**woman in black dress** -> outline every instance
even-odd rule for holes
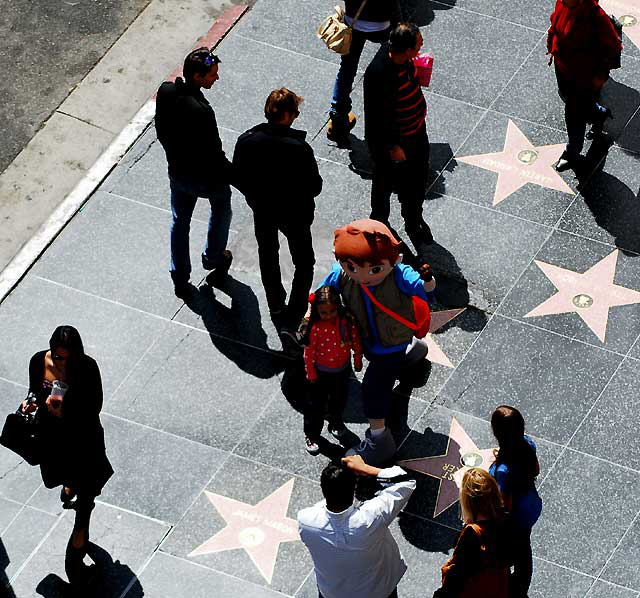
[[[94,500],[114,472],[106,455],[103,430],[99,416],[103,401],[103,396],[100,372],[95,360],[85,354],[81,338],[77,330],[70,326],[58,326],[51,337],[48,350],[38,352],[32,356],[29,366],[29,390],[35,395],[38,412],[38,427],[43,455],[40,466],[44,485],[48,488],[62,486],[60,497],[64,508],[76,510],[74,528],[68,544],[65,565],[70,582],[82,581],[87,571],[82,562],[87,550],[90,516],[95,505]],[[68,387],[62,399],[51,394],[54,381],[62,382]],[[33,410],[35,406],[24,403],[23,410]]]

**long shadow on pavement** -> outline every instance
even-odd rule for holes
[[[268,346],[266,333],[261,323],[261,317],[258,300],[250,286],[228,276],[215,290],[204,284],[189,302],[188,307],[202,318],[203,323],[209,334],[212,342],[221,353],[238,365],[242,370],[255,377],[265,379],[271,378],[284,370],[286,361],[283,357],[273,352]],[[216,300],[215,291],[224,293],[231,298],[231,308]],[[259,350],[249,350],[248,346]]]
[[[96,569],[96,575],[88,586],[76,588],[52,573],[46,576],[37,586],[36,592],[45,598],[85,598],[89,596],[93,598],[119,598],[127,587],[130,586],[125,598],[142,598],[144,594],[143,588],[131,568],[117,560],[115,562],[108,552],[95,544],[89,543],[88,556],[94,561]]]

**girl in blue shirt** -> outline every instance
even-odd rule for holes
[[[501,491],[505,508],[509,513],[509,520],[512,533],[513,547],[514,571],[510,579],[510,598],[526,598],[531,581],[533,564],[531,546],[531,530],[542,512],[542,502],[535,486],[535,479],[539,475],[540,469],[536,453],[536,446],[533,440],[524,434],[525,426],[523,417],[517,409],[509,406],[499,406],[492,415],[491,426],[499,446],[494,463],[488,471],[496,480]]]

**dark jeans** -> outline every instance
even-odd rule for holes
[[[531,542],[531,529],[519,529],[513,531],[512,547],[513,551],[514,570],[510,577],[509,584],[509,598],[526,598],[532,577],[533,566]]]
[[[595,121],[601,114],[597,104],[599,96],[599,90],[589,89],[570,80],[563,76],[556,66],[556,75],[559,94],[565,105],[565,121],[568,137],[566,152],[574,157],[580,154],[583,148],[587,124]]]
[[[392,398],[392,392],[395,384],[406,370],[407,360],[405,350],[383,355],[365,354],[369,362],[362,381],[362,396],[365,416],[369,419],[383,419],[387,417],[390,410]]]
[[[396,190],[401,207],[401,213],[404,220],[406,232],[415,244],[415,238],[425,233],[430,236],[429,228],[423,219],[422,208],[426,193],[428,174],[430,149],[428,136],[426,130],[420,133],[403,138],[400,144],[405,153],[407,160],[395,164],[391,159],[388,151],[381,148],[370,148],[374,166],[371,195],[371,211],[370,218],[386,223],[389,219],[390,209],[390,199],[392,192]]]
[[[392,593],[390,594],[388,598],[398,598],[397,589],[394,589]],[[320,592],[319,594],[319,598],[323,598],[322,594]]]
[[[389,28],[378,32],[364,32],[356,30],[352,30],[352,40],[349,53],[342,56],[339,69],[334,83],[333,98],[331,104],[331,115],[337,114],[346,116],[351,110],[352,106],[351,97],[350,97],[357,71],[360,58],[366,41],[369,41],[380,44],[386,42],[389,36],[390,29]]]
[[[208,198],[211,207],[206,244],[202,254],[211,265],[216,265],[223,260],[223,253],[227,244],[232,213],[231,206],[231,188],[227,183],[214,186],[208,186],[188,180],[180,180],[170,176],[171,201],[172,219],[170,236],[171,240],[171,262],[170,271],[174,283],[188,282],[191,271],[189,241],[190,225],[193,212],[198,198]]]
[[[342,371],[333,373],[318,371],[316,382],[310,384],[309,396],[304,412],[304,432],[307,437],[316,441],[320,436],[323,429],[325,414],[330,425],[335,425],[343,423],[343,414],[347,400],[351,368],[347,367]]]
[[[315,259],[310,228],[313,221],[313,208],[309,215],[300,217],[290,216],[284,219],[282,214],[262,214],[254,211],[254,228],[257,242],[260,271],[268,305],[271,311],[278,311],[284,308],[287,295],[281,280],[281,272],[279,260],[279,230],[286,237],[293,264],[295,269],[286,313],[287,326],[297,328],[307,309],[309,292],[312,284]]]

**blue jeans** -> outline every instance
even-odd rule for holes
[[[210,264],[215,266],[223,261],[223,253],[227,244],[232,214],[231,205],[231,187],[226,183],[211,186],[201,183],[184,179],[180,179],[170,176],[172,221],[170,234],[171,250],[171,259],[170,272],[174,283],[188,282],[191,271],[189,244],[190,225],[193,212],[198,198],[206,198],[210,201],[211,210],[206,243],[202,255]]]
[[[351,97],[350,97],[357,71],[359,62],[366,40],[376,43],[383,43],[387,41],[389,36],[390,28],[384,30],[376,32],[365,32],[353,30],[352,40],[349,53],[345,55],[341,56],[341,63],[335,80],[330,112],[331,116],[338,115],[346,116],[351,110],[352,106]]]

